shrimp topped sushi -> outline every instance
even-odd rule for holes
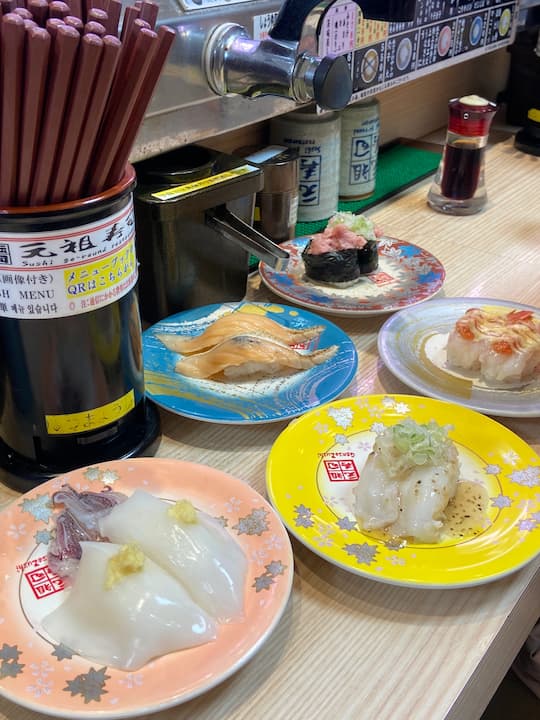
[[[382,233],[367,217],[347,212],[339,212],[331,217],[324,231],[311,236],[302,253],[307,279],[340,287],[347,287],[356,283],[364,275],[372,272],[378,268],[378,258],[377,239]]]
[[[461,369],[477,372],[482,380],[493,386],[505,386],[522,384],[540,376],[540,318],[535,318],[533,312],[528,310],[489,310],[478,308],[470,308],[458,319],[449,335],[447,345],[447,364],[449,368]]]

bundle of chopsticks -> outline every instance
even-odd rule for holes
[[[122,10],[122,0],[49,0],[0,0],[0,206],[40,206],[80,199],[109,190],[122,179],[134,142],[175,36],[175,31],[166,26],[156,27],[158,3],[144,0]]]

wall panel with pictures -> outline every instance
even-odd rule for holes
[[[364,19],[358,5],[351,0],[337,0],[325,14],[319,33],[319,54],[344,54],[348,59],[353,79],[353,102],[430,73],[508,45],[513,41],[518,18],[518,3],[496,0],[417,0],[415,19],[409,22],[388,23]]]

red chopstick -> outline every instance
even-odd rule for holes
[[[29,194],[37,150],[38,139],[47,79],[47,74],[51,37],[45,28],[37,27],[26,31],[25,64],[25,76],[21,117],[22,121],[19,157],[19,168],[17,188],[17,204],[24,206],[28,204]]]
[[[145,78],[146,70],[153,61],[153,57],[157,49],[157,34],[153,31],[143,28],[138,32],[130,63],[130,73],[125,77],[125,81],[120,89],[114,108],[105,114],[96,150],[90,170],[87,182],[87,188],[90,195],[96,194],[104,189],[115,157],[118,152],[131,115],[134,111],[138,96]]]
[[[3,15],[1,25],[1,59],[0,74],[2,91],[0,153],[0,206],[5,207],[11,205],[16,201],[17,179],[21,108],[21,92],[23,76],[25,30],[23,18],[13,13]]]
[[[68,103],[66,116],[62,130],[62,144],[56,159],[55,170],[48,201],[55,203],[62,201],[66,195],[72,171],[73,163],[77,161],[77,150],[85,116],[87,111],[103,51],[103,40],[98,35],[86,34],[81,40],[79,55],[74,75],[74,82]]]
[[[81,198],[88,173],[88,169],[101,121],[106,105],[113,79],[118,63],[121,46],[121,41],[115,37],[107,35],[103,39],[103,51],[100,65],[97,74],[96,82],[92,90],[91,98],[79,142],[78,154],[72,170],[72,174],[69,181],[66,199],[72,200]]]
[[[161,26],[158,31],[158,47],[153,59],[148,68],[143,81],[141,89],[135,103],[135,108],[130,117],[129,123],[108,175],[106,185],[113,186],[121,180],[134,143],[162,70],[175,37],[175,31],[166,26]]]
[[[47,89],[47,96],[43,124],[39,139],[39,145],[35,171],[30,194],[30,204],[35,205],[40,205],[46,202],[64,114],[80,39],[79,31],[66,25],[57,26],[52,43],[52,60]]]
[[[33,18],[40,26],[44,26],[49,16],[49,6],[47,0],[29,0],[28,4],[28,8],[32,14]]]
[[[129,33],[130,32],[132,23],[138,18],[140,12],[138,8],[133,6],[128,6],[124,12],[122,24],[121,35],[121,40],[124,41]]]
[[[109,18],[106,26],[108,34],[112,34],[118,36],[119,25],[121,14],[122,8],[122,4],[121,0],[109,0],[106,10]]]
[[[159,5],[155,2],[150,1],[152,0],[143,0],[140,10],[140,19],[145,20],[149,23],[152,29],[156,28],[155,27],[159,11]]]

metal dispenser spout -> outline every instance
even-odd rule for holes
[[[209,35],[204,48],[203,62],[207,83],[218,96],[234,93],[252,97],[272,95],[290,98],[299,104],[314,100],[322,109],[337,110],[346,106],[352,94],[352,81],[350,69],[344,56],[326,56],[322,58],[312,54],[316,46],[316,27],[324,12],[333,4],[334,0],[285,0],[267,40],[253,40],[243,26],[231,23],[217,25]],[[415,0],[354,0],[361,8],[365,18],[386,21],[408,21],[414,18]]]

